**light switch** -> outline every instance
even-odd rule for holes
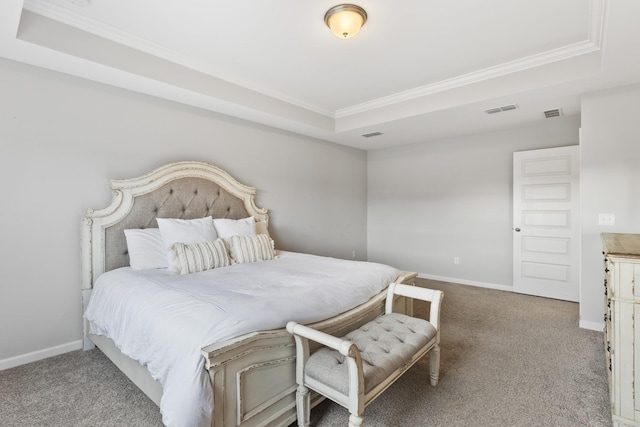
[[[611,226],[615,225],[615,214],[611,213],[600,213],[599,216],[598,220],[598,224],[601,225]]]

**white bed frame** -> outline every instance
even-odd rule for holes
[[[156,217],[190,218],[211,215],[238,218],[254,215],[259,230],[268,231],[268,211],[255,206],[256,188],[241,184],[223,170],[209,164],[198,162],[176,162],[159,168],[141,177],[124,180],[112,180],[113,198],[110,206],[99,210],[88,209],[82,221],[82,296],[85,310],[95,281],[102,273],[128,264],[123,228],[157,227]],[[284,329],[256,332],[204,347],[201,351],[211,380],[214,397],[213,427],[242,426],[287,426],[296,419],[295,395],[296,388],[295,367],[295,344],[291,335]],[[142,365],[121,353],[110,339],[87,333],[87,325],[85,321],[84,350],[90,350],[96,346],[144,392],[158,405],[162,395],[162,388]],[[386,294],[385,290],[367,302],[340,315],[308,326],[340,337],[383,313]],[[416,273],[402,273],[395,282],[413,284]],[[411,312],[411,306],[406,300],[398,300],[404,312]],[[322,396],[314,395],[311,400],[312,407],[322,400]],[[180,189],[188,194],[175,194],[174,186]],[[191,204],[200,208],[190,209]],[[208,193],[217,192],[213,197]]]

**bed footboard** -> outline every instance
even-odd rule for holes
[[[204,347],[202,351],[213,388],[214,402],[213,427],[287,426],[296,420],[295,342],[291,335],[283,329],[248,334],[233,340]],[[386,292],[382,292],[363,305],[333,318],[309,326],[335,336],[342,336],[384,313]],[[400,312],[411,313],[412,305],[401,296],[394,302]],[[399,283],[413,284],[416,273],[404,273],[395,280]],[[311,397],[311,407],[317,405],[324,397],[314,393]]]

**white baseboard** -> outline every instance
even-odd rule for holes
[[[604,323],[597,322],[593,322],[580,320],[579,323],[579,327],[585,329],[593,330],[601,332],[603,332],[604,327]]]
[[[426,279],[446,282],[479,287],[512,292],[513,288],[510,286],[481,282],[467,280],[454,278],[450,277],[438,276],[420,273],[418,273],[418,277]]]
[[[480,287],[513,292],[513,288],[511,286],[499,285],[488,283],[478,282],[459,279],[449,277],[437,276],[427,274],[419,273],[417,277],[426,279],[446,282]],[[602,332],[604,327],[604,323],[579,320],[579,328]]]
[[[83,340],[78,340],[72,342],[44,349],[0,360],[0,371],[33,362],[41,360],[58,355],[72,351],[83,349]]]

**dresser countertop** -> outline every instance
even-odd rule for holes
[[[604,252],[608,255],[612,256],[629,257],[640,257],[640,234],[616,233],[602,233],[601,237],[604,248]]]

